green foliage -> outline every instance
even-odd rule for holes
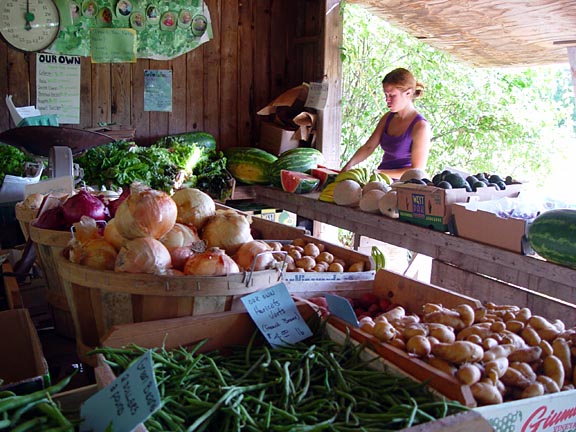
[[[24,171],[25,163],[33,161],[33,159],[17,148],[10,145],[0,143],[0,186],[4,179],[5,175],[10,175],[22,177],[25,175]]]
[[[449,166],[472,172],[496,172],[520,178],[545,178],[551,170],[551,155],[561,151],[565,141],[574,134],[575,113],[569,66],[555,67],[492,69],[476,68],[454,60],[449,55],[420,42],[356,5],[344,5],[344,45],[342,49],[343,70],[342,129],[341,155],[343,164],[368,139],[379,119],[387,110],[381,84],[384,74],[397,67],[404,67],[412,71],[418,80],[426,86],[424,96],[416,101],[417,108],[430,122],[433,132],[432,147],[427,168],[428,173],[438,172]],[[383,153],[378,150],[361,165],[372,169],[378,165]]]

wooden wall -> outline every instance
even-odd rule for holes
[[[324,78],[325,20],[328,2],[324,0],[206,0],[211,16],[215,39],[186,54],[170,61],[141,60],[132,64],[91,64],[90,58],[81,58],[81,123],[72,127],[95,128],[101,122],[114,122],[120,128],[135,129],[136,143],[145,145],[164,135],[197,130],[207,131],[215,136],[220,148],[253,145],[258,133],[257,111],[282,92],[305,81],[320,81]],[[0,132],[14,126],[4,103],[4,95],[12,93],[15,106],[33,105],[36,101],[35,86],[35,55],[27,55],[10,48],[0,40]],[[173,74],[173,109],[172,113],[148,112],[143,111],[143,76],[146,69],[171,69]]]

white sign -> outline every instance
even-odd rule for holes
[[[36,81],[37,91],[37,107],[43,115],[48,115],[53,114],[58,116],[58,122],[61,124],[80,124],[80,76],[81,66],[80,57],[54,54],[48,54],[42,53],[37,55]]]

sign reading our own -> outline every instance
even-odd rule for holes
[[[280,346],[288,344],[293,344],[312,336],[312,332],[302,317],[288,290],[284,284],[280,283],[267,289],[258,291],[243,297],[241,299],[252,319],[268,341],[273,346]]]
[[[37,55],[36,81],[37,93],[37,108],[42,115],[57,115],[59,123],[64,124],[80,124],[80,78],[81,64],[80,57],[43,53]]]

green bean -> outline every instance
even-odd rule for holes
[[[14,428],[13,427],[12,432],[23,432],[28,431],[40,426],[48,421],[46,417],[37,417],[22,423]]]
[[[42,398],[31,402],[26,405],[23,406],[18,409],[12,414],[11,419],[12,425],[17,425],[20,420],[21,417],[30,410],[35,408],[36,407],[40,404],[45,403],[49,401],[47,398]]]

